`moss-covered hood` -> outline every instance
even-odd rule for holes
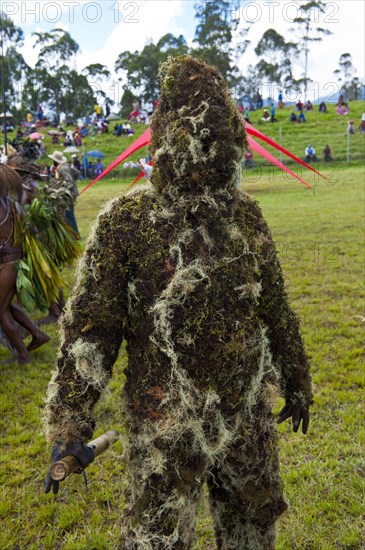
[[[185,55],[177,58],[169,58],[161,67],[161,98],[152,120],[152,153],[155,157],[152,184],[161,192],[171,195],[188,192],[198,193],[225,188],[234,188],[240,175],[240,163],[246,138],[245,131],[240,114],[230,96],[224,79],[216,69],[190,56]]]

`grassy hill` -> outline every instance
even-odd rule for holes
[[[328,104],[328,113],[320,113],[317,106],[306,114],[307,122],[303,124],[291,123],[289,117],[293,107],[285,107],[277,112],[277,123],[266,123],[261,120],[263,110],[250,112],[250,122],[258,129],[276,142],[280,143],[280,127],[281,129],[281,144],[300,158],[304,158],[304,150],[310,142],[314,147],[319,161],[315,166],[317,170],[325,172],[332,172],[344,167],[357,165],[363,163],[365,158],[365,135],[358,132],[361,116],[365,109],[365,103],[361,101],[355,101],[350,104],[351,111],[349,115],[337,115],[333,104]],[[145,131],[147,127],[141,124],[134,125],[135,136],[113,136],[114,123],[110,123],[108,133],[87,136],[84,141],[85,152],[96,148],[105,154],[103,161],[104,166],[107,166]],[[116,180],[122,178],[128,181],[132,182],[139,171],[126,170],[120,165],[107,177]],[[347,162],[347,123],[349,119],[354,120],[356,133],[350,136],[350,163]],[[299,174],[306,176],[308,172],[283,154],[282,160]],[[56,150],[64,150],[63,144],[52,145],[50,136],[44,132],[45,138],[44,142],[49,154]],[[324,163],[322,151],[328,143],[331,147],[333,163]],[[254,158],[257,166],[264,170],[269,164],[255,153]],[[134,160],[147,155],[147,147],[132,155],[129,160]],[[277,157],[281,158],[279,152],[265,144],[265,147]],[[51,163],[50,158],[41,159],[40,163]],[[8,135],[11,139],[15,136],[15,132]]]

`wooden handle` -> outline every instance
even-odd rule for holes
[[[61,481],[65,479],[72,473],[80,469],[80,463],[75,457],[71,456],[67,456],[53,464],[50,471],[52,479],[56,481]]]
[[[106,432],[94,440],[87,444],[89,447],[93,448],[95,457],[101,454],[111,445],[117,441],[119,434],[116,430],[111,430]]]
[[[52,479],[56,481],[62,481],[68,477],[72,473],[80,469],[80,463],[74,456],[66,456],[52,465],[50,471]],[[103,453],[111,445],[117,441],[119,434],[116,430],[110,430],[100,436],[86,445],[93,448],[95,457]]]

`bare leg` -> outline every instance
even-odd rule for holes
[[[11,344],[18,352],[18,360],[19,364],[24,364],[31,361],[31,356],[23,341],[15,321],[11,312],[11,303],[16,293],[16,273],[14,263],[8,263],[3,265],[0,271],[0,286],[1,290],[0,299],[0,323],[3,331]]]
[[[65,303],[63,291],[60,287],[59,292],[59,297],[57,302],[52,301],[49,308],[48,316],[38,321],[37,323],[39,326],[49,324],[56,323],[62,314]]]
[[[39,329],[39,328],[25,313],[18,305],[12,304],[10,308],[12,315],[16,322],[26,329],[32,337],[32,341],[27,348],[29,352],[38,348],[49,341],[50,337],[45,333]]]

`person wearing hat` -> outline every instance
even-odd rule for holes
[[[262,121],[267,122],[270,120],[270,115],[267,108],[265,108],[263,113],[262,120]]]
[[[71,159],[72,157],[72,165],[81,175],[81,164],[77,156],[77,154],[72,154]]]
[[[74,178],[70,164],[67,162],[67,158],[59,151],[54,151],[52,155],[48,155],[53,161],[53,168],[54,178],[62,182],[71,192],[72,196],[68,207],[65,212],[65,219],[67,222],[77,234],[79,233],[74,211],[74,204],[79,194],[75,181],[78,178]]]

